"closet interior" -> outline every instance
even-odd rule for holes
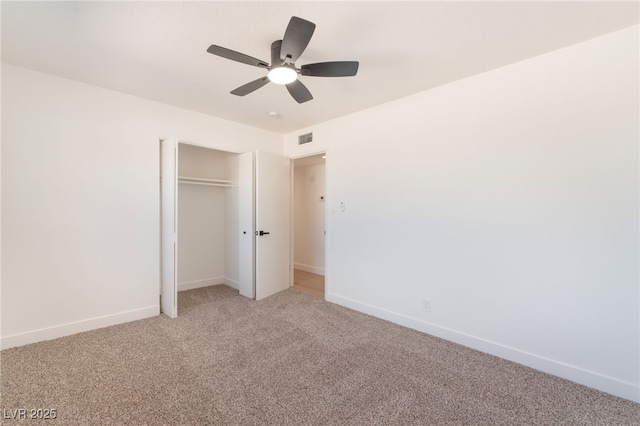
[[[186,144],[178,143],[178,177],[177,218],[179,231],[177,238],[177,276],[178,292],[223,283],[238,290],[239,274],[238,246],[239,242],[239,192],[238,187],[239,155],[232,153]]]

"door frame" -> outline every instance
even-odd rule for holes
[[[330,284],[330,265],[328,251],[331,236],[330,229],[330,202],[327,196],[330,192],[329,177],[329,158],[328,149],[324,149],[307,153],[297,156],[290,157],[291,161],[291,174],[290,191],[291,195],[290,202],[291,209],[290,218],[290,288],[294,286],[294,268],[295,244],[294,240],[295,208],[294,191],[295,193],[295,160],[320,155],[325,155],[325,192],[324,225],[325,230],[324,253],[324,276],[325,280],[324,291],[324,298],[326,301],[329,294]]]
[[[160,311],[171,318],[177,318],[177,260],[178,252],[177,248],[178,206],[178,140],[174,138],[162,138],[159,143],[160,151],[160,167],[159,171],[160,183],[160,281],[159,291]],[[172,174],[168,177],[167,172]]]
[[[257,277],[255,276],[257,256],[255,251],[257,244],[255,240],[256,218],[256,168],[257,155],[262,152],[266,155],[275,155],[290,163],[284,166],[289,174],[291,171],[291,159],[285,155],[277,153],[271,153],[266,151],[256,150],[242,152],[232,151],[215,147],[208,144],[195,143],[177,138],[160,137],[160,154],[162,154],[162,141],[167,140],[173,141],[175,150],[174,157],[175,163],[173,171],[175,175],[173,180],[176,182],[174,192],[175,208],[174,223],[172,237],[177,245],[177,201],[178,197],[177,178],[179,173],[178,166],[178,148],[180,144],[195,146],[203,148],[210,149],[238,156],[239,162],[244,153],[250,156],[252,168],[251,184],[250,193],[252,194],[251,225],[250,235],[253,240],[252,247],[252,262],[253,272],[252,287],[246,296],[255,299],[258,293],[256,287]],[[163,287],[163,278],[166,274],[163,271],[163,262],[165,257],[163,253],[163,241],[164,233],[162,225],[163,221],[163,205],[162,200],[163,190],[162,183],[159,187],[161,201],[159,207],[160,225],[160,277],[159,294],[161,298]],[[172,289],[176,293],[173,302],[173,309],[169,309],[161,311],[172,318],[177,317],[177,248],[174,252],[174,266],[173,270],[174,280],[174,285]],[[291,284],[286,282],[286,266],[284,267],[283,285]],[[292,248],[285,237],[283,247]],[[159,163],[159,172],[162,173],[163,166],[161,160]],[[290,217],[289,219],[289,228],[284,224],[285,232],[290,229]],[[288,180],[284,180],[285,185],[290,184],[291,175]],[[285,200],[287,195],[286,191],[284,195]],[[291,194],[291,188],[288,193]],[[285,259],[289,261],[290,257]]]

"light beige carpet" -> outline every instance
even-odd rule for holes
[[[56,408],[58,419],[41,422],[50,425],[447,425],[621,425],[640,424],[640,405],[590,389],[528,368],[334,305],[291,288],[257,303],[241,296],[225,285],[179,293],[179,317],[173,320],[161,316],[13,349],[2,351],[1,408],[5,410],[20,408]],[[23,424],[39,424],[30,419]],[[2,424],[14,424],[5,418]]]

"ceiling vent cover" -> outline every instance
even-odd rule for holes
[[[299,136],[298,140],[298,144],[301,145],[309,143],[313,141],[313,132],[305,134]]]

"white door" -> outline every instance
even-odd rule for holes
[[[255,235],[255,270],[256,284],[255,299],[259,300],[278,292],[289,288],[290,282],[289,266],[290,252],[290,160],[282,156],[265,152],[257,151],[255,161]]]
[[[178,198],[177,187],[178,142],[173,139],[166,139],[161,141],[161,214],[162,230],[161,234],[162,242],[161,258],[162,266],[161,291],[161,312],[172,318],[177,317],[177,207]]]
[[[289,237],[290,231],[289,225],[290,207],[289,203],[290,173],[289,159],[275,154],[258,151],[254,154],[250,152],[241,155],[239,164],[240,230],[239,256],[240,262],[240,279],[239,290],[241,295],[259,300],[288,288],[290,281],[289,277],[290,247]]]
[[[247,152],[239,156],[239,181],[238,181],[239,193],[239,293],[244,296],[252,299],[255,298],[255,271],[254,267],[255,255],[255,221],[254,212],[255,208],[254,203],[255,198],[254,185],[255,181],[254,168],[254,152]]]

